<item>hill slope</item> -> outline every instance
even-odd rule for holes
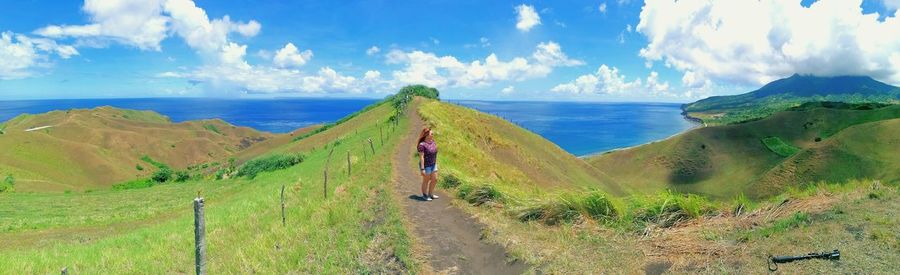
[[[663,141],[592,157],[587,160],[617,181],[626,183],[635,190],[650,193],[667,188],[710,195],[714,197],[729,198],[742,193],[752,197],[760,197],[775,194],[787,187],[815,181],[843,182],[848,179],[866,177],[891,181],[900,180],[900,169],[889,169],[900,164],[900,160],[897,156],[900,106],[896,105],[870,110],[858,110],[843,107],[827,108],[811,102],[802,108],[781,112],[762,120],[739,124],[699,128]]]
[[[435,137],[441,149],[438,155],[441,170],[462,177],[467,177],[471,181],[493,183],[520,191],[532,189],[552,190],[562,188],[599,188],[610,193],[620,195],[626,193],[611,178],[582,160],[570,154],[546,139],[500,118],[471,109],[437,101],[422,101],[418,111],[435,132]]]
[[[81,190],[103,188],[117,182],[147,176],[155,169],[151,163],[141,160],[144,156],[177,169],[216,160],[220,161],[257,143],[277,136],[244,127],[237,127],[218,119],[173,123],[165,116],[149,111],[126,110],[109,107],[99,107],[94,109],[80,109],[65,111],[56,111],[35,115],[21,115],[3,123],[4,132],[0,137],[0,174],[11,174],[15,177],[17,191],[48,191]]]
[[[864,76],[850,76],[828,77],[802,76],[796,74],[790,77],[774,81],[754,91],[744,94],[729,96],[715,96],[684,105],[683,109],[688,116],[700,119],[707,123],[714,124],[725,124],[761,118],[782,110],[807,102],[818,101],[831,101],[851,103],[876,102],[883,103],[895,103],[900,102],[900,88],[889,85]]]

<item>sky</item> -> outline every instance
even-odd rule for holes
[[[191,97],[236,98],[329,97],[381,98],[408,84],[423,84],[439,88],[444,99],[677,102],[687,102],[711,96],[743,93],[796,73],[817,76],[866,75],[893,85],[900,85],[900,20],[896,19],[900,0],[744,0],[722,1],[683,0],[527,1],[427,0],[403,1],[113,0],[98,1],[2,0],[4,13],[0,18],[0,100],[78,98]]]

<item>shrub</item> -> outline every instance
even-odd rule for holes
[[[215,133],[220,134],[218,135],[223,135],[222,133],[215,125],[211,124],[204,124],[203,127],[204,128]]]
[[[455,188],[459,186],[462,183],[461,180],[454,175],[452,174],[448,174],[442,177],[441,178],[440,183],[440,187],[446,189]]]
[[[152,174],[151,178],[154,182],[161,183],[168,181],[171,177],[172,171],[171,169],[167,167],[163,167],[158,170]]]
[[[139,164],[138,164],[135,166],[136,170],[141,171],[145,169]]]
[[[115,190],[138,189],[143,188],[147,188],[156,185],[154,181],[146,179],[137,179],[139,180],[134,180],[121,183],[115,184],[111,187]]]
[[[8,174],[0,184],[0,193],[6,192],[10,192],[14,190],[15,180],[15,179],[12,174]]]
[[[186,171],[185,171],[180,170],[175,172],[175,179],[173,179],[177,182],[182,182],[186,181],[190,179],[190,174]]]
[[[253,179],[258,173],[265,172],[269,172],[284,169],[300,163],[305,159],[302,155],[295,155],[277,154],[251,160],[244,164],[237,172],[236,176],[245,176],[248,178]]]

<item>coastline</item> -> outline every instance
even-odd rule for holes
[[[664,138],[658,139],[643,143],[635,145],[624,147],[612,149],[604,151],[587,154],[586,155],[576,156],[577,157],[584,160],[584,159],[609,153],[622,150],[625,150],[637,147],[667,140],[680,135],[687,133],[696,129],[704,127],[702,121],[699,121],[699,119],[687,116],[682,113],[684,118],[689,121],[693,122],[693,126],[685,130],[669,136]]]

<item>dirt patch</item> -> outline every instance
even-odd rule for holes
[[[647,275],[657,275],[662,274],[669,270],[671,268],[672,264],[671,262],[652,262],[654,263],[647,264],[644,268],[644,273]]]

